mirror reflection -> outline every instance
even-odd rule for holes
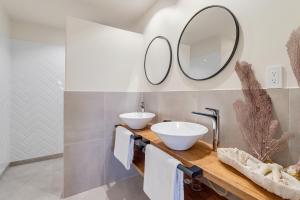
[[[179,65],[183,73],[188,77],[194,80],[205,80],[211,78],[219,73],[231,60],[235,52],[238,43],[239,35],[239,27],[236,19],[231,11],[224,7],[218,6],[210,6],[202,10],[195,14],[185,27],[181,35],[178,45],[178,59]]]
[[[146,51],[144,63],[145,74],[149,82],[154,85],[157,85],[163,82],[166,78],[169,72],[171,66],[172,60],[172,54],[171,47],[169,42],[165,37],[161,36],[156,36],[150,43]]]

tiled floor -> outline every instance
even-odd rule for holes
[[[56,159],[12,167],[11,167],[6,171],[0,180],[0,200],[60,200],[63,188],[63,159]],[[140,176],[139,176],[115,182],[93,189],[65,199],[63,200],[148,200],[147,196],[144,193],[142,188],[143,180]]]
[[[0,180],[0,200],[59,200],[62,194],[62,190],[63,158],[50,160],[23,165],[21,165],[9,168],[4,174]]]
[[[109,184],[90,190],[65,199],[63,200],[149,200],[149,199],[145,194],[143,191],[142,187],[143,183],[143,179],[139,176],[135,176],[137,177],[134,177]]]

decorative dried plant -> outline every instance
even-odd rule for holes
[[[300,27],[297,28],[297,29],[292,32],[288,41],[286,45],[288,54],[289,56],[291,65],[295,76],[297,80],[299,87],[300,85]],[[295,173],[298,179],[300,180],[300,158],[298,162],[298,163],[289,167],[290,168],[295,170]]]
[[[288,133],[284,133],[279,139],[274,139],[274,137],[277,132],[279,125],[278,120],[273,120],[272,113],[272,101],[266,90],[262,89],[260,83],[256,79],[254,74],[251,68],[251,64],[244,62],[237,62],[235,70],[241,82],[245,99],[245,102],[238,100],[234,103],[234,107],[237,121],[244,138],[250,149],[252,154],[257,158],[262,161],[266,162],[271,160],[271,156],[278,151],[284,147],[289,137]]]
[[[300,85],[300,26],[299,28],[293,31],[288,42],[287,43],[287,49],[290,60],[294,74],[298,82],[299,87]]]

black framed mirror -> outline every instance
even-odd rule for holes
[[[158,85],[162,83],[167,77],[169,73],[172,63],[172,51],[170,43],[168,39],[162,36],[158,36],[154,38],[153,38],[149,44],[146,51],[144,61],[144,69],[147,80],[153,85]]]
[[[184,75],[193,80],[197,80],[197,81],[210,79],[220,73],[229,63],[235,54],[239,40],[239,24],[237,19],[233,13],[226,7],[217,5],[213,5],[204,8],[196,13],[188,22],[185,26],[179,38],[177,49],[177,57],[179,66]]]

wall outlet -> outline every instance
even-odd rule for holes
[[[280,65],[272,65],[267,67],[266,77],[267,81],[266,80],[267,86],[267,88],[282,88],[283,86],[283,67]]]

